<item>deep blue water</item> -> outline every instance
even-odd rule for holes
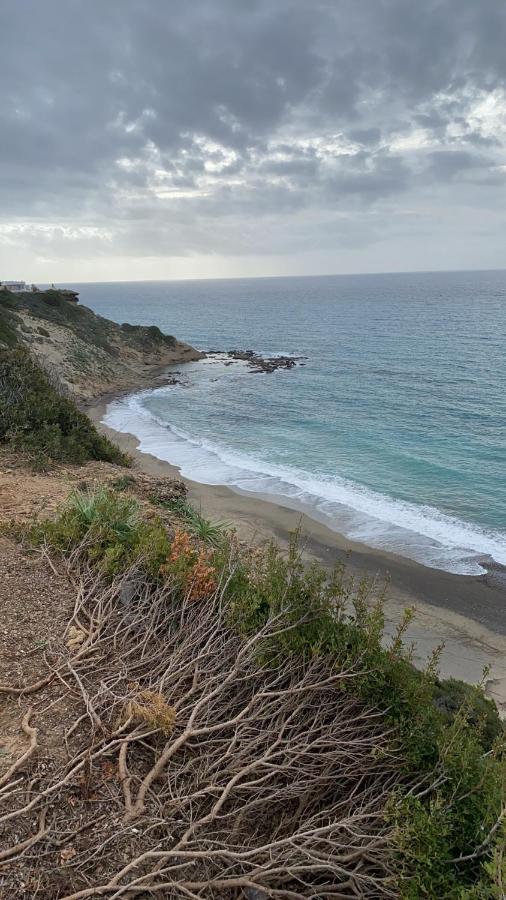
[[[288,353],[307,356],[307,365],[269,375],[251,373],[241,366],[208,361],[188,365],[189,387],[167,387],[113,404],[108,413],[109,424],[139,436],[142,448],[180,466],[184,474],[200,482],[226,484],[264,494],[298,507],[350,537],[448,570],[476,574],[483,571],[480,562],[491,558],[506,565],[506,271],[482,272],[102,284],[80,285],[82,303],[119,322],[155,324],[200,348],[251,348],[265,354]]]

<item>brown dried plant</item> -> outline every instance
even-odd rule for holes
[[[173,578],[160,587],[133,570],[108,583],[83,563],[72,624],[88,636],[74,652],[66,647],[60,660],[52,663],[53,684],[72,691],[77,703],[65,735],[65,756],[52,763],[35,755],[24,758],[31,771],[21,774],[17,767],[0,792],[0,870],[6,897],[25,897],[18,885],[29,884],[32,896],[70,900],[156,896],[194,900],[236,898],[255,891],[274,900],[397,897],[394,881],[396,865],[391,843],[393,828],[385,814],[389,799],[402,782],[403,773],[381,715],[355,698],[349,689],[364,670],[360,658],[342,668],[325,658],[283,657],[266,662],[260,648],[294,627],[281,609],[247,639],[231,627],[225,582],[212,597],[204,592],[195,604],[191,589],[182,594]],[[195,556],[202,579],[209,579],[208,560]],[[123,602],[135,586],[135,601]],[[103,777],[108,770],[118,772],[118,778]],[[70,848],[62,870],[62,850]],[[186,538],[180,536],[178,547],[186,547]]]
[[[172,732],[176,719],[176,710],[171,706],[167,702],[163,695],[159,692],[147,689],[139,690],[138,684],[136,687],[138,691],[128,702],[126,706],[126,720],[130,717],[135,724],[147,724],[152,728],[160,730],[163,734],[167,736]]]
[[[194,602],[210,596],[214,593],[217,587],[217,576],[216,567],[212,564],[213,552],[208,548],[196,548],[189,533],[185,530],[177,529],[172,542],[167,562],[160,569],[161,575],[167,578],[177,577],[185,589],[189,601]]]

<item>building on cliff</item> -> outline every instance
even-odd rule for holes
[[[39,292],[41,289],[34,284],[30,285],[23,281],[0,281],[0,291],[15,293],[32,293]],[[79,297],[79,293],[73,290],[64,288],[56,288],[52,284],[50,291],[54,292],[61,296],[64,299],[70,302],[78,302]]]
[[[29,286],[23,281],[0,281],[0,290],[7,291],[12,293],[16,293],[29,291],[35,289],[35,285]]]

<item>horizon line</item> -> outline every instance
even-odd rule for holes
[[[285,274],[271,275],[217,276],[207,277],[203,276],[189,277],[146,279],[120,279],[94,280],[67,280],[70,284],[155,284],[189,282],[270,280],[279,279],[366,277],[402,275],[464,274],[494,272],[506,272],[506,267],[493,267],[491,268],[447,269],[397,270],[389,271],[354,272],[327,273]],[[43,284],[55,284],[62,285],[62,281],[58,280],[51,282],[39,282]],[[28,279],[27,284],[32,282]],[[0,279],[4,281],[8,279]]]

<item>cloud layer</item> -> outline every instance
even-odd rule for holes
[[[51,277],[133,277],[493,266],[506,264],[506,14],[502,0],[426,0],[421,5],[398,0],[200,0],[184,3],[168,0],[5,0],[0,9],[0,267],[4,276]]]

